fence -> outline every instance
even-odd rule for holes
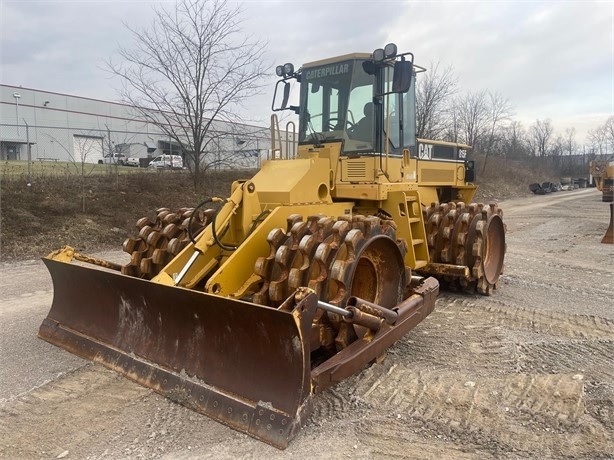
[[[121,130],[38,125],[24,124],[0,124],[0,160],[19,160],[23,161],[93,163],[112,162],[111,154],[121,162],[130,157],[142,159],[140,163],[145,165],[150,160],[161,154],[181,155],[188,166],[194,162],[194,156],[188,152],[182,151],[179,145],[161,132]],[[258,167],[261,160],[267,157],[269,150],[268,128],[249,127],[249,129],[213,133],[204,152],[200,156],[201,164],[217,169]]]

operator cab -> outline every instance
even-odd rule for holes
[[[390,44],[384,49],[375,50],[372,54],[358,53],[306,64],[295,73],[291,64],[278,67],[277,74],[282,78],[276,86],[275,97],[280,84],[284,83],[283,99],[277,108],[273,105],[273,111],[293,109],[299,116],[298,143],[320,145],[332,142],[342,142],[341,155],[356,156],[379,154],[401,156],[404,149],[415,147],[415,99],[413,57],[411,53],[397,54],[396,45]],[[287,107],[289,93],[289,79],[296,79],[300,84],[300,105]]]

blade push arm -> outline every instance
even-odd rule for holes
[[[180,286],[188,288],[192,288],[214,269],[218,265],[224,250],[219,241],[219,233],[230,225],[230,220],[242,203],[243,197],[243,188],[246,184],[237,187],[213,219],[216,227],[210,224],[195,238],[194,242],[187,245],[182,252],[165,267],[152,281],[162,284]],[[213,201],[223,201],[218,198],[214,198]],[[214,227],[217,232],[214,234]]]

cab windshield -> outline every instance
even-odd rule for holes
[[[415,124],[414,111],[415,103],[413,83],[408,93],[404,94],[391,93],[392,87],[392,66],[383,66],[375,71],[368,73],[363,65],[364,59],[353,59],[304,69],[301,78],[299,137],[299,143],[321,143],[337,141],[343,141],[343,152],[361,154],[387,151],[391,154],[401,154],[403,147],[412,146],[415,142]],[[404,132],[404,146],[400,145],[400,129]],[[378,93],[387,95],[375,97]]]
[[[363,69],[362,60],[349,60],[305,69],[302,75],[300,127],[299,142],[306,143],[346,140],[351,140],[355,150],[372,151],[374,143],[373,139],[374,135],[373,91],[376,76],[367,74]]]

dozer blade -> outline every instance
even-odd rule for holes
[[[39,329],[39,337],[84,358],[100,363],[192,409],[279,448],[285,448],[309,412],[311,397],[309,335],[317,304],[316,295],[308,295],[290,311],[284,311],[177,287],[167,286],[105,270],[43,258],[52,278],[54,294],[51,310]]]

